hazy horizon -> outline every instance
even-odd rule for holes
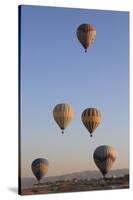
[[[68,173],[67,172],[63,174],[59,174],[55,175],[47,176],[47,174],[41,179],[45,180],[45,178],[55,177],[58,176],[56,177],[60,176],[71,175],[72,174],[86,172],[96,172],[102,177],[103,177],[101,173],[98,168],[94,170],[87,170],[89,169],[81,171],[77,171],[73,172],[75,171]],[[108,172],[107,176],[108,176],[114,172],[115,171],[128,170],[129,172],[129,168],[120,168],[116,169],[113,169]],[[24,178],[31,178],[36,179],[35,176],[34,177],[33,175],[29,177],[25,176],[27,177],[21,177]]]
[[[129,12],[114,11],[60,8],[37,6],[21,6],[21,17],[21,98],[21,151],[22,177],[28,176],[33,177],[31,169],[31,164],[33,160],[39,157],[48,159],[49,163],[49,169],[46,176],[55,176],[76,171],[91,170],[98,170],[93,160],[93,152],[99,146],[104,144],[113,146],[116,151],[116,161],[111,169],[122,168],[129,168]],[[64,135],[61,135],[61,131],[55,122],[52,114],[54,106],[62,102],[67,102],[74,108],[74,118],[65,131]],[[88,107],[94,107],[98,108],[102,115],[102,122],[96,130],[93,137],[91,139],[87,130],[83,125],[81,119],[81,112]],[[95,26],[97,33],[95,41],[86,53],[76,37],[76,28],[83,23],[90,23]]]

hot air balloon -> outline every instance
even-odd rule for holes
[[[40,182],[40,181],[47,172],[48,170],[48,160],[43,158],[40,158],[36,159],[32,162],[31,167],[33,173],[37,179],[39,184]]]
[[[94,27],[90,24],[81,24],[77,29],[77,37],[82,46],[85,48],[85,52],[87,52],[87,48],[90,47],[94,40],[96,36],[96,31],[95,27]]]
[[[105,145],[103,145],[98,147],[97,147],[95,151],[94,152],[93,156],[96,166],[98,167],[102,174],[105,179],[105,177],[106,175],[112,167],[113,164],[116,159],[116,153],[113,147]]]
[[[100,124],[101,120],[101,115],[99,111],[95,108],[89,108],[85,109],[82,113],[82,117],[81,115],[82,121],[84,125],[87,129],[89,131],[91,138],[92,136],[92,134],[98,126]]]
[[[68,125],[72,119],[73,117],[73,110],[72,108],[69,104],[63,103],[56,105],[53,111],[53,115],[54,119],[61,129],[62,131],[62,135],[64,132],[64,130]]]

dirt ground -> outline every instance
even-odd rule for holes
[[[81,180],[74,179],[69,181],[70,180],[64,181],[59,181],[42,183],[38,185],[39,184],[35,184],[30,188],[26,188],[21,190],[21,194],[24,195],[44,194],[58,193],[71,192],[88,191],[101,190],[120,189],[129,188],[129,177],[127,174],[126,176],[117,178],[108,178],[105,180],[101,179]]]

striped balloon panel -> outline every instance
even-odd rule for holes
[[[97,166],[100,170],[103,175],[104,175],[111,169],[113,164],[116,159],[116,154],[114,148],[110,146],[103,145],[103,146],[98,147],[95,151],[93,156],[94,158],[94,160]]]
[[[37,179],[39,180],[47,173],[48,169],[48,162],[45,158],[44,160],[42,159],[37,159],[33,161],[32,164],[32,170]]]
[[[101,115],[99,111],[95,108],[89,108],[85,110],[84,110],[82,114],[82,121],[85,126],[90,133],[93,133],[100,123],[101,121]]]
[[[82,24],[82,26],[81,24],[77,30],[77,37],[80,42],[83,46],[84,48],[88,48],[93,42],[96,36],[96,30],[92,25],[88,24]]]
[[[56,122],[59,126],[61,129],[65,129],[72,119],[73,117],[73,111],[71,107],[69,106],[71,105],[65,104],[59,104],[56,106],[55,107],[53,111],[53,115]]]

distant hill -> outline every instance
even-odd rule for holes
[[[44,179],[43,178],[41,182],[48,182],[46,181],[53,182],[59,180],[71,180],[75,178],[78,179],[90,179],[95,178],[97,179],[102,177],[100,172],[98,171],[81,171],[83,172],[78,172],[66,174],[58,176],[54,176],[46,177]],[[37,182],[35,178],[25,177],[27,178],[22,178],[22,188],[26,188],[30,187],[35,183]],[[108,173],[108,176],[118,176],[116,177],[122,176],[126,174],[129,174],[129,170],[127,169],[116,169],[118,170],[113,170]]]

